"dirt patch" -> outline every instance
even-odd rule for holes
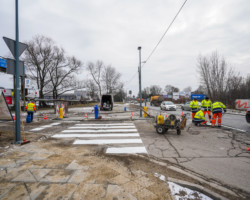
[[[1,124],[0,129],[0,153],[7,151],[9,148],[13,147],[13,145],[15,141],[15,131],[14,124],[9,122],[8,122],[4,124]],[[25,139],[31,142],[37,141],[38,140],[43,137],[43,135],[39,135],[34,133],[32,133],[25,131],[26,132],[21,131],[21,139],[23,140]]]

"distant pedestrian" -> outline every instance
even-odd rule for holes
[[[36,110],[36,105],[34,104],[34,100],[31,100],[31,102],[27,104],[26,109],[29,116],[30,114],[31,118],[31,123],[33,120],[33,114]]]
[[[202,110],[200,110],[197,112],[196,113],[194,117],[193,122],[196,126],[200,124],[203,125],[204,125],[208,122],[205,120],[205,116]]]
[[[210,97],[206,97],[201,103],[201,106],[203,110],[204,114],[205,117],[207,113],[209,118],[210,123],[212,122],[211,113],[212,101],[208,98]]]
[[[192,114],[192,119],[193,119],[195,115],[199,108],[199,101],[198,103],[197,98],[194,98],[192,102],[191,102],[189,107],[191,108]]]
[[[212,123],[212,127],[215,127],[217,116],[218,118],[218,127],[221,127],[222,117],[222,111],[224,110],[225,113],[226,111],[226,107],[223,103],[219,102],[215,102],[214,104],[213,102],[211,109],[213,114]]]

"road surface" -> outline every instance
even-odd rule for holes
[[[244,115],[235,114],[225,113],[227,114],[223,115],[222,121],[222,125],[226,127],[226,128],[228,127],[246,132],[250,134],[250,124],[246,122],[246,119]],[[160,107],[150,106],[150,110],[154,112],[151,114],[155,115],[160,113]],[[177,111],[161,111],[162,113],[173,114],[181,114],[182,110],[178,108]],[[184,113],[190,113],[187,115],[191,116],[191,112],[189,111],[184,111]]]

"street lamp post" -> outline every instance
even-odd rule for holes
[[[141,47],[138,47],[139,53],[139,65],[138,69],[139,75],[139,91],[140,105],[140,117],[142,117],[142,100],[141,85]]]
[[[20,107],[19,103],[20,99],[20,94],[19,77],[19,32],[18,15],[18,0],[16,0],[16,35],[15,52],[15,57],[16,61],[15,66],[15,85],[16,83],[15,92],[15,106],[16,124],[16,128],[15,126],[16,132],[16,143],[20,143],[21,141],[20,124]]]

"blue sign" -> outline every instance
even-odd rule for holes
[[[6,70],[7,61],[1,58],[0,59],[0,67],[5,68]]]
[[[204,100],[206,97],[206,95],[202,94],[191,94],[191,99],[192,101],[195,97],[197,100]]]

